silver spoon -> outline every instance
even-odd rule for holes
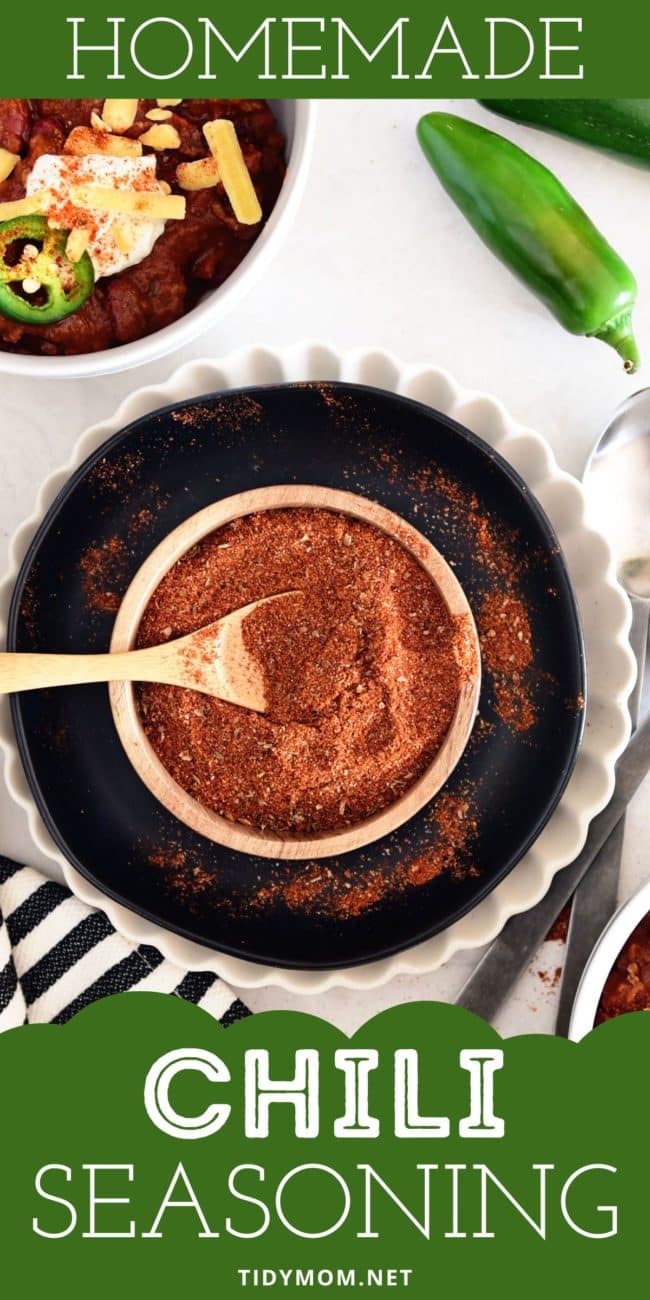
[[[631,600],[632,618],[630,641],[637,663],[637,679],[629,704],[633,728],[637,725],[642,697],[650,615],[650,389],[644,389],[624,401],[598,440],[587,463],[583,480],[598,525],[611,544],[616,561],[617,575]],[[574,997],[586,962],[599,936],[616,909],[625,822],[621,820],[606,842],[574,895],[555,1032],[567,1036]]]

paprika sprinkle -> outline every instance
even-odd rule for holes
[[[228,819],[268,832],[298,835],[335,831],[361,822],[399,799],[431,763],[447,735],[465,675],[477,667],[467,656],[468,628],[451,614],[433,581],[410,551],[375,526],[333,511],[314,507],[289,507],[245,516],[218,529],[184,555],[165,576],[144,612],[137,645],[148,646],[187,634],[248,603],[282,591],[297,591],[296,597],[262,606],[245,621],[243,633],[247,648],[262,667],[269,708],[262,716],[193,692],[155,684],[141,684],[136,695],[144,729],[158,757],[177,782],[199,802]]]

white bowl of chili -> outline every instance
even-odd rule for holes
[[[601,935],[585,968],[577,992],[570,1021],[569,1038],[579,1042],[597,1023],[629,1010],[650,1009],[650,990],[639,966],[650,966],[650,879],[619,907]],[[639,955],[628,953],[630,943],[635,939],[646,955],[639,962]],[[643,926],[643,934],[639,934],[639,928]]]
[[[196,304],[168,324],[131,341],[93,350],[62,354],[52,355],[22,350],[20,345],[3,344],[0,335],[0,372],[27,378],[67,379],[91,377],[128,370],[154,361],[188,344],[233,308],[252,286],[268,264],[286,236],[304,190],[313,145],[315,104],[311,101],[274,100],[268,102],[286,143],[286,173],[279,193],[259,234],[230,274],[215,288],[208,289]]]

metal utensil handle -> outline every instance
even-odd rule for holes
[[[530,910],[509,920],[498,937],[491,945],[458,995],[456,1004],[476,1013],[488,1021],[492,1020],[511,990],[514,984],[544,939],[551,925],[574,891],[619,820],[650,768],[650,718],[641,724],[617,766],[615,789],[611,800],[604,810],[593,819],[583,849],[573,863],[558,872],[544,898]]]
[[[573,901],[556,1020],[556,1034],[567,1037],[572,1010],[578,986],[589,957],[600,935],[616,910],[625,830],[625,818],[622,818],[605,843],[577,889]],[[650,602],[632,598],[633,617],[630,632],[630,643],[637,662],[637,679],[631,695],[629,705],[632,727],[636,728],[639,716],[639,707],[643,684],[648,636]]]

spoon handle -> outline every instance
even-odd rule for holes
[[[167,681],[174,685],[178,675],[178,666],[175,672],[165,648],[156,648],[122,653],[84,655],[13,653],[0,653],[0,695],[35,689],[113,681]]]
[[[557,1036],[568,1037],[575,996],[585,967],[598,939],[617,908],[625,825],[625,818],[621,818],[578,887],[573,899],[559,999],[555,1032]],[[650,602],[632,597],[632,623],[629,636],[631,646],[637,661],[637,681],[628,702],[633,730],[638,722],[643,684],[648,636]]]

